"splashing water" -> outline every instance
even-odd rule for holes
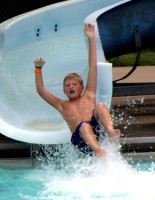
[[[87,156],[81,153],[70,144],[56,145],[57,146],[43,145],[37,146],[33,150],[40,164],[37,168],[21,170],[0,169],[1,177],[0,184],[1,200],[15,199],[18,200],[98,200],[151,200],[155,200],[155,160],[151,156],[147,159],[150,162],[137,161],[131,157],[130,160],[122,156],[119,150],[120,148],[119,144],[112,144],[105,140],[103,147],[107,153],[103,159],[99,159]],[[126,115],[121,114],[118,118],[122,118]]]
[[[97,159],[94,157],[80,155],[74,150],[72,146],[68,145],[62,148],[62,145],[59,150],[60,151],[56,151],[54,158],[49,156],[51,152],[47,147],[44,148],[44,152],[46,155],[46,161],[40,158],[42,161],[42,168],[35,171],[26,176],[27,179],[35,182],[37,180],[42,183],[42,189],[38,192],[36,196],[26,195],[21,196],[23,199],[40,200],[95,200],[99,199],[108,200],[116,199],[119,200],[155,200],[155,190],[154,192],[155,184],[154,163],[151,164],[152,168],[148,171],[140,169],[139,163],[135,168],[128,163],[125,158],[122,157],[118,150],[118,145],[111,144],[107,142],[107,144],[104,144],[107,154],[103,159]]]
[[[128,127],[136,121],[134,114],[133,117],[130,112],[131,108],[132,110],[133,108],[135,113],[138,112],[138,104],[144,104],[145,100],[144,97],[140,97],[135,100],[134,99],[126,98],[126,102],[124,108],[125,109],[121,111],[121,107],[122,107],[121,103],[117,105],[117,108],[113,109],[112,110],[112,114],[113,120],[115,124],[116,128],[119,125],[123,125],[123,129],[125,130],[129,128]],[[145,110],[141,111],[141,112],[145,113]],[[124,123],[125,121],[125,125]]]

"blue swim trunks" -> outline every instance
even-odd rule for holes
[[[94,116],[94,114],[91,119],[91,121],[84,121],[80,123],[77,127],[75,131],[72,135],[71,139],[71,143],[82,152],[86,154],[90,154],[90,156],[93,152],[92,149],[88,146],[82,138],[81,136],[80,129],[83,123],[87,123],[91,125],[95,135],[96,135],[97,140],[99,140],[99,134],[100,136],[99,132],[101,128],[100,124],[97,121]]]

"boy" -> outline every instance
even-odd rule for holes
[[[48,103],[57,109],[61,114],[67,123],[72,133],[71,142],[83,152],[88,153],[94,152],[97,158],[105,156],[105,150],[101,148],[98,142],[98,138],[99,134],[97,129],[99,129],[100,125],[98,121],[103,125],[107,132],[111,141],[116,141],[120,136],[120,132],[118,129],[114,129],[111,117],[109,111],[102,102],[96,105],[96,96],[97,74],[97,64],[96,51],[95,30],[93,25],[89,24],[85,24],[84,30],[86,37],[87,35],[89,50],[89,69],[87,82],[85,90],[84,89],[82,78],[76,73],[71,73],[66,76],[64,80],[63,89],[69,100],[67,101],[58,98],[44,88],[44,85],[42,75],[42,68],[45,62],[41,57],[37,58],[34,62],[35,66],[35,77],[36,87],[37,91],[42,98]]]

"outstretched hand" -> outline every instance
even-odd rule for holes
[[[44,63],[45,65],[45,60],[41,57],[40,57],[35,60],[34,61],[34,65],[37,67],[43,67]]]
[[[94,25],[89,24],[85,24],[84,29],[85,34],[88,38],[89,39],[94,39],[95,37],[95,30]]]

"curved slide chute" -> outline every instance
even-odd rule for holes
[[[102,101],[110,108],[112,93],[112,65],[106,61],[107,57],[115,56],[117,51],[122,53],[125,52],[123,47],[118,48],[116,41],[119,40],[115,38],[114,43],[109,42],[109,37],[110,25],[117,30],[117,26],[111,24],[107,27],[103,27],[104,13],[115,13],[122,5],[126,5],[130,6],[134,1],[123,1],[109,0],[107,5],[107,1],[85,0],[75,0],[60,3],[49,6],[30,12],[6,21],[0,25],[0,110],[0,132],[8,137],[24,142],[40,144],[53,144],[66,143],[70,141],[70,132],[66,124],[58,112],[39,97],[36,91],[35,87],[33,69],[33,61],[37,56],[42,56],[46,61],[43,71],[45,86],[60,98],[66,98],[62,91],[62,81],[64,76],[71,71],[75,71],[82,75],[85,83],[88,69],[87,54],[88,56],[86,41],[83,32],[83,21],[95,24],[97,49],[98,72],[97,95],[97,102]],[[126,38],[131,41],[130,34]],[[119,43],[124,44],[124,40]]]
[[[44,144],[53,144],[66,143],[70,141],[70,132],[65,122],[57,111],[41,99],[37,93],[35,88],[33,67],[34,69],[33,61],[36,57],[41,56],[46,60],[46,63],[43,70],[44,81],[45,87],[52,91],[56,95],[61,98],[66,98],[63,92],[62,85],[62,81],[65,75],[70,72],[75,71],[82,75],[85,83],[88,69],[88,54],[86,40],[83,31],[83,24],[84,20],[88,15],[97,10],[116,2],[116,0],[103,1],[89,0],[73,0],[55,4],[33,11],[21,15],[8,20],[0,24],[0,111],[0,133],[13,139],[29,143]],[[106,61],[102,49],[98,47],[98,52],[101,56],[98,56],[98,69],[99,73],[98,80],[98,92],[97,101],[104,101],[110,108],[112,89],[112,73],[111,71],[112,65]],[[94,23],[96,27],[96,22],[91,22],[89,23]]]

